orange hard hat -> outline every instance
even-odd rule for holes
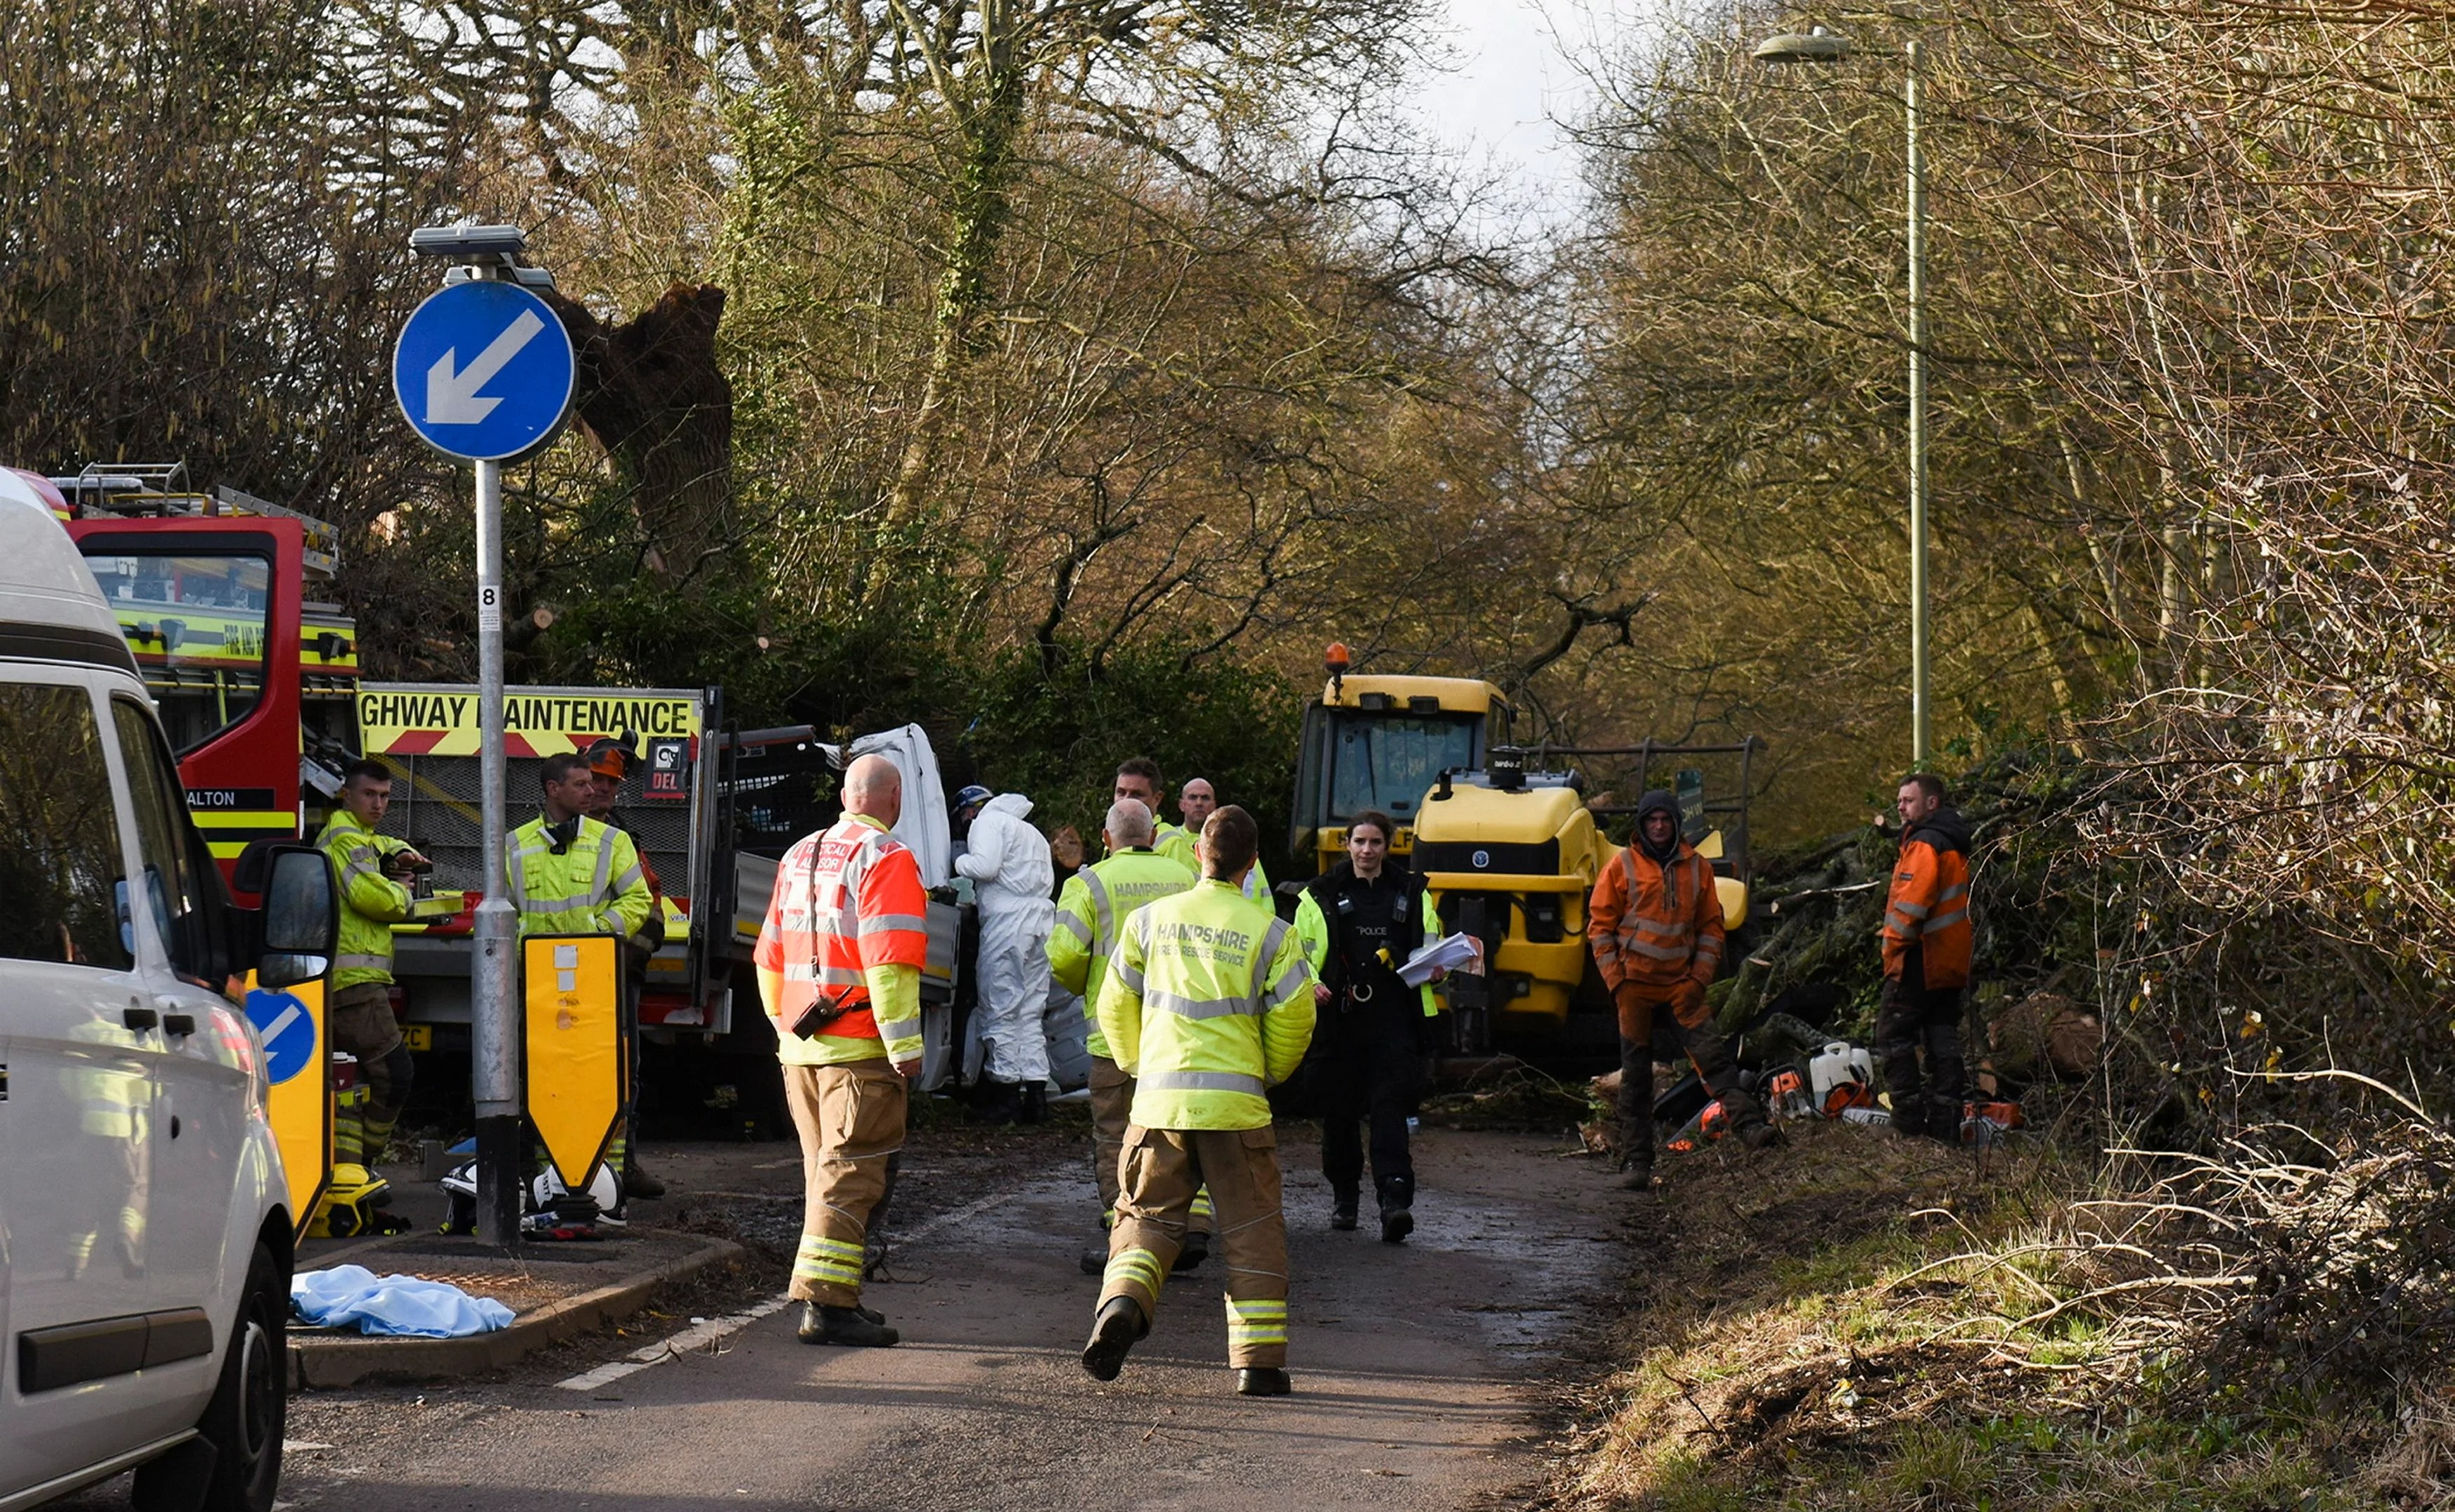
[[[585,749],[584,758],[593,774],[621,780],[639,760],[635,736],[627,731],[619,737],[599,737]]]

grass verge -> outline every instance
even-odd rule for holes
[[[2455,1506],[2455,1385],[2435,1368],[2440,1319],[2360,1301],[2388,1252],[2419,1251],[2418,1273],[2444,1280],[2431,1242],[2387,1232],[2411,1220],[2380,1192],[2431,1200],[2447,1186],[2432,1146],[2396,1168],[2278,1167],[2257,1205],[2239,1198],[2240,1166],[2130,1166],[2131,1196],[2108,1198],[2109,1164],[2063,1159],[2040,1143],[1975,1156],[1856,1126],[1809,1122],[1784,1147],[1755,1156],[1719,1145],[1665,1162],[1660,1195],[1631,1199],[1635,1264],[1598,1372],[1574,1393],[1571,1452],[1539,1505],[1549,1509],[1968,1508],[2005,1512],[2090,1507],[2265,1509]],[[2278,1198],[2330,1214],[2328,1227],[2298,1209],[2277,1227]],[[2389,1290],[2408,1303],[2422,1290],[2402,1271]]]

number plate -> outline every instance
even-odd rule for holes
[[[415,1053],[432,1051],[434,1033],[432,1024],[410,1024],[402,1026],[403,1040],[407,1048]]]

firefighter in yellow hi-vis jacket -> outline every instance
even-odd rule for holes
[[[510,833],[506,872],[511,898],[518,912],[520,937],[564,934],[607,934],[626,939],[639,934],[650,916],[654,897],[630,836],[584,814],[594,797],[595,776],[579,753],[563,753],[548,758],[541,767],[542,815]]]
[[[1135,799],[1120,799],[1109,808],[1104,829],[1108,857],[1068,877],[1062,891],[1047,953],[1052,975],[1061,986],[1082,998],[1092,1016],[1085,1042],[1090,1060],[1087,1087],[1093,1122],[1093,1171],[1103,1211],[1097,1248],[1084,1252],[1081,1262],[1086,1274],[1104,1274],[1118,1196],[1118,1168],[1130,1116],[1135,1082],[1117,1066],[1096,1021],[1097,1001],[1125,922],[1152,899],[1187,891],[1197,880],[1190,870],[1150,849],[1155,826],[1150,812]],[[1207,1197],[1197,1197],[1190,1213],[1191,1226],[1174,1268],[1188,1271],[1207,1254],[1213,1216]]]
[[[1196,847],[1203,879],[1190,891],[1156,899],[1128,918],[1096,1006],[1100,1026],[1119,1068],[1137,1079],[1121,1166],[1117,1221],[1091,1337],[1081,1357],[1087,1372],[1103,1381],[1117,1377],[1133,1343],[1148,1332],[1162,1284],[1183,1240],[1195,1193],[1207,1184],[1217,1207],[1218,1241],[1227,1262],[1226,1300],[1230,1359],[1240,1395],[1286,1395],[1288,1259],[1279,1171],[1267,1089],[1292,1075],[1302,1060],[1315,1022],[1312,975],[1291,927],[1240,892],[1258,851],[1258,827],[1243,809],[1229,805],[1211,814]]]
[[[557,754],[541,765],[542,815],[516,828],[507,838],[506,879],[522,938],[558,935],[609,935],[626,942],[638,936],[649,919],[656,901],[630,835],[584,813],[595,798],[596,777],[585,757],[577,752]],[[626,1216],[627,1192],[619,1188],[621,1150],[613,1148],[608,1167],[617,1174],[619,1198],[608,1215],[619,1221]]]
[[[388,811],[394,782],[390,769],[375,760],[360,760],[347,767],[337,807],[315,841],[335,871],[341,909],[328,1019],[332,1047],[355,1057],[368,1097],[357,1117],[335,1119],[334,1159],[340,1163],[378,1164],[412,1088],[414,1065],[391,1004],[394,955],[393,923],[412,918],[416,902],[404,879],[409,865],[426,865],[425,858],[404,841],[375,832]]]

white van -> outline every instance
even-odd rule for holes
[[[0,470],[0,1512],[33,1506],[133,1467],[137,1506],[269,1510],[280,1471],[293,1226],[279,1155],[265,1118],[266,1063],[254,1028],[219,989],[251,967],[272,987],[320,977],[333,951],[334,899],[323,857],[302,847],[274,855],[262,913],[233,909],[208,849],[188,816],[180,776],[121,631],[59,520],[21,479]]]

